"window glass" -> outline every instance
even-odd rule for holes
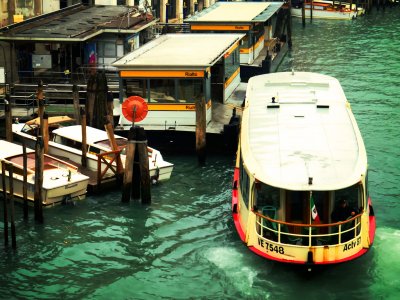
[[[287,200],[290,204],[290,209],[287,213],[287,220],[291,222],[298,222],[303,220],[303,215],[305,208],[306,202],[304,197],[308,197],[305,192],[301,191],[287,191]]]
[[[256,25],[254,29],[254,38],[256,43],[260,38],[260,37],[264,35],[264,31],[265,29],[263,25],[263,23],[260,23]]]
[[[178,82],[178,101],[181,103],[195,103],[196,99],[200,99],[204,97],[203,86],[203,79],[179,79]]]
[[[260,208],[263,206],[272,206],[278,209],[280,205],[280,190],[277,188],[268,185],[261,182],[257,182],[256,184],[255,195],[255,205]]]
[[[243,200],[246,205],[246,207],[248,207],[248,203],[249,199],[248,200],[249,190],[249,177],[243,165],[243,162],[241,162],[240,167],[239,181],[240,183],[240,190]]]
[[[336,207],[341,199],[345,199],[348,203],[350,208],[358,209],[358,208],[362,206],[361,203],[362,196],[360,195],[361,191],[359,183],[347,188],[335,191],[335,207]]]
[[[108,42],[104,43],[104,57],[116,57],[116,46],[114,42]]]
[[[226,81],[231,78],[234,73],[238,70],[240,66],[240,62],[237,58],[239,55],[239,48],[236,48],[229,56],[225,58],[224,62],[225,68],[225,81]]]
[[[177,102],[176,96],[175,81],[174,79],[168,79],[162,78],[164,79],[151,79],[150,82],[150,102],[166,103],[170,103]]]
[[[250,48],[249,39],[249,38],[248,34],[245,34],[247,35],[242,38],[242,42],[240,44],[240,49],[245,49]]]
[[[139,96],[146,100],[147,102],[147,80],[143,79],[125,79],[127,80],[123,80],[123,84],[125,92],[125,96],[127,97],[132,96]]]

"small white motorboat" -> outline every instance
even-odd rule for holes
[[[78,172],[77,167],[52,156],[45,154],[44,157],[43,183],[42,190],[42,197],[43,205],[50,205],[68,200],[84,199],[86,195],[87,187],[89,181],[89,177]],[[11,164],[13,167],[13,183],[14,197],[23,198],[23,146],[2,140],[0,140],[0,156],[1,164]],[[29,148],[26,149],[27,157],[27,200],[34,201],[35,181],[35,151]],[[9,182],[10,178],[8,169],[6,167],[5,174],[7,191],[9,191]],[[0,190],[3,191],[3,186],[0,184]],[[1,182],[3,174],[0,172]]]
[[[81,163],[82,151],[81,152],[82,134],[82,129],[81,125],[69,125],[74,120],[65,116],[63,117],[50,117],[48,121],[50,134],[49,143],[49,153],[58,157],[65,157],[76,163]],[[98,171],[98,159],[97,154],[105,153],[112,151],[112,147],[106,131],[88,126],[86,126],[87,146],[88,146],[87,157],[87,167],[93,171]],[[149,165],[150,176],[153,182],[168,180],[170,178],[174,165],[164,160],[160,152],[154,148],[148,147]],[[12,125],[14,135],[20,139],[26,141],[28,145],[32,145],[36,140],[36,134],[40,125],[40,121],[38,118],[28,122]],[[121,154],[122,165],[125,166],[125,149],[128,140],[124,137],[115,134],[115,139]],[[112,171],[108,170],[105,177],[115,175]],[[102,161],[102,168],[106,168],[106,163]]]

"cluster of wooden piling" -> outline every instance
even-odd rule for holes
[[[132,125],[128,135],[128,141],[125,168],[122,165],[120,154],[114,135],[112,123],[109,116],[106,119],[104,126],[112,146],[112,151],[98,155],[98,164],[101,165],[101,160],[113,153],[115,157],[110,161],[106,161],[108,167],[114,170],[118,184],[123,180],[122,202],[129,202],[131,198],[141,198],[143,204],[151,204],[151,199],[149,161],[147,146],[147,138],[144,128]],[[40,120],[40,129],[35,146],[35,176],[34,209],[35,220],[43,224],[42,190],[43,182],[44,154],[48,152],[48,142],[49,138],[48,123],[48,116],[45,111],[43,91],[43,84],[39,81],[37,92],[38,113]],[[11,231],[13,248],[16,248],[16,243],[14,209],[13,172],[13,165],[2,162],[2,180],[4,207],[4,232],[5,244],[8,245],[9,215],[11,216]],[[75,115],[80,121],[82,128],[82,153],[81,168],[86,168],[87,164],[87,159],[86,124],[87,122],[85,109],[79,106],[79,101],[75,108],[79,113]],[[26,145],[23,143],[23,201],[24,219],[28,220],[27,179],[27,162]],[[7,94],[5,104],[6,134],[7,141],[13,142],[12,129],[12,116],[11,103]],[[107,170],[103,170],[98,166],[97,182],[99,186],[103,177]],[[5,175],[7,171],[9,178],[7,188]],[[112,164],[115,160],[116,164],[116,171]],[[107,112],[112,110],[107,106]],[[205,114],[205,104],[204,106],[204,116]]]

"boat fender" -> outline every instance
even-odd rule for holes
[[[152,184],[154,185],[158,183],[159,175],[160,172],[158,167],[157,166],[155,173],[156,174],[152,176],[151,179]]]

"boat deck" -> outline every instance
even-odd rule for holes
[[[89,181],[87,189],[88,194],[94,193],[104,188],[108,188],[117,184],[117,180],[115,176],[111,177],[107,177],[103,179],[100,185],[98,184],[97,180],[98,176],[97,175],[97,171],[94,171],[84,167],[80,164],[73,161],[66,157],[54,155],[51,155],[62,160],[77,167],[79,172],[89,177]]]

